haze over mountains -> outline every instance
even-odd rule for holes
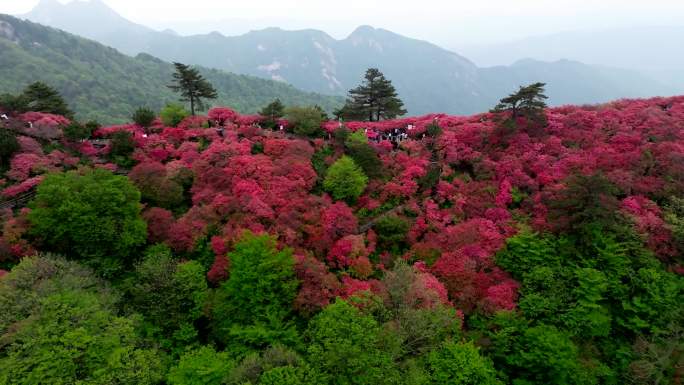
[[[411,115],[432,112],[471,113],[488,109],[502,96],[514,90],[520,85],[538,81],[547,82],[550,105],[596,103],[618,98],[677,94],[677,87],[637,71],[594,66],[571,60],[547,62],[527,59],[514,61],[513,65],[481,68],[465,57],[424,41],[408,38],[386,30],[363,26],[358,28],[345,39],[337,40],[319,30],[286,31],[278,28],[270,28],[230,37],[216,33],[188,36],[180,36],[169,31],[161,32],[129,21],[119,15],[100,0],[62,4],[54,0],[42,0],[32,11],[22,17],[93,39],[130,55],[144,52],[167,61],[179,61],[289,83],[302,90],[341,96],[357,84],[366,68],[377,67],[392,80]]]
[[[641,71],[663,82],[674,82],[674,86],[684,91],[684,49],[684,26],[642,26],[638,27],[594,30],[567,31],[549,35],[543,35],[492,45],[461,46],[457,49],[480,66],[504,65],[514,63],[522,57],[549,61],[570,58],[589,64],[626,68]]]

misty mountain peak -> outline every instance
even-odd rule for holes
[[[42,9],[48,9],[61,8],[62,6],[63,5],[56,0],[40,0],[36,6],[35,5],[34,10],[39,8]]]
[[[45,18],[50,19],[58,17],[63,14],[67,15],[72,20],[77,20],[87,18],[101,18],[105,17],[110,20],[117,19],[123,19],[118,13],[101,0],[75,0],[65,4],[60,3],[58,0],[40,0],[40,2],[28,13],[23,17],[40,22]],[[100,23],[104,20],[98,20]]]
[[[350,34],[350,37],[356,37],[371,36],[375,34],[376,30],[375,28],[369,25],[362,25],[358,27]]]

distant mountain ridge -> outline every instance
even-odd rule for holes
[[[684,47],[684,25],[675,26],[642,26],[617,28],[601,30],[584,30],[561,32],[556,34],[536,36],[498,44],[471,46],[463,46],[459,50],[479,65],[484,66],[505,65],[513,63],[523,57],[547,61],[553,61],[569,58],[593,65],[624,68],[642,72],[662,83],[671,85],[679,93],[684,92],[684,50],[676,47]]]
[[[132,55],[145,52],[168,61],[177,61],[285,82],[307,91],[343,96],[347,90],[358,84],[364,71],[370,67],[377,67],[394,83],[410,114],[420,114],[438,111],[455,114],[466,114],[486,110],[520,85],[540,81],[548,83],[549,102],[553,105],[566,104],[598,103],[618,98],[675,94],[673,89],[637,72],[600,68],[573,61],[546,62],[525,60],[506,67],[480,68],[466,58],[425,41],[408,38],[386,30],[363,26],[358,28],[345,39],[337,40],[318,30],[287,31],[277,28],[269,28],[237,36],[228,37],[216,32],[202,35],[184,36],[154,30],[131,22],[120,16],[100,0],[62,4],[54,0],[41,0],[40,4],[24,17],[93,39]]]
[[[103,123],[126,122],[137,107],[144,106],[158,109],[168,102],[176,102],[179,97],[167,88],[173,69],[172,65],[148,54],[140,54],[135,57],[129,57],[113,49],[92,41],[52,28],[0,14],[0,93],[16,93],[32,81],[41,80],[56,87],[81,119],[95,119]],[[199,68],[201,72],[217,89],[219,97],[209,103],[215,105],[228,105],[244,113],[254,113],[277,97],[287,105],[309,105],[318,104],[329,111],[340,106],[344,100],[340,97],[323,95],[301,91],[288,84],[242,75],[238,75],[214,69]]]
[[[676,48],[684,46],[684,25],[679,26],[642,26],[627,28],[626,27],[601,30],[585,30],[569,31],[546,35],[535,36],[503,43],[484,45],[464,46],[458,48],[480,66],[508,65],[522,58],[534,58],[538,60],[553,61],[563,59],[572,59],[591,64],[642,70],[661,70],[684,69],[684,50]]]

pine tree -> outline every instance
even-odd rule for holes
[[[500,101],[491,112],[499,112],[510,111],[512,120],[522,116],[532,120],[536,120],[543,116],[543,111],[547,106],[544,100],[548,98],[545,94],[545,83],[538,82],[527,86],[520,87],[518,91],[500,100]]]
[[[34,82],[25,88],[22,95],[18,96],[22,101],[25,111],[34,111],[50,113],[71,117],[73,116],[73,112],[69,109],[67,104],[57,90],[42,82]]]
[[[195,105],[200,110],[204,110],[205,106],[202,99],[216,99],[218,95],[214,87],[201,75],[197,69],[181,63],[174,62],[176,71],[173,75],[173,84],[167,86],[172,90],[181,94],[181,101],[186,101],[190,102],[191,114],[195,116]]]
[[[402,115],[407,112],[403,107],[403,103],[398,97],[396,90],[390,81],[376,68],[371,68],[366,71],[363,83],[356,88],[349,91],[349,98],[344,106],[335,113],[338,118],[353,120],[379,121],[383,119],[392,119]]]
[[[272,102],[270,103],[261,110],[259,114],[265,118],[264,123],[265,127],[274,128],[278,119],[282,118],[285,112],[285,108],[279,98],[277,98]]]

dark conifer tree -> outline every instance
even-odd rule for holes
[[[544,108],[548,107],[545,102],[548,97],[544,94],[545,90],[545,83],[538,82],[527,86],[521,86],[518,91],[500,100],[500,101],[491,112],[497,113],[506,111],[510,112],[513,119],[523,116],[529,119],[536,120],[543,115]]]
[[[73,113],[69,108],[67,104],[57,90],[43,82],[37,81],[27,86],[24,90],[22,94],[16,97],[14,108],[19,112],[33,111],[40,112],[51,113],[65,116],[70,118],[73,117]]]
[[[396,90],[390,81],[376,68],[371,68],[366,71],[363,83],[356,88],[349,91],[349,97],[345,105],[334,113],[337,117],[352,120],[379,121],[385,119],[392,119],[402,115],[407,112],[403,107],[403,103],[398,97]]]
[[[278,97],[272,102],[270,103],[261,110],[259,114],[265,118],[264,125],[267,127],[274,128],[276,124],[277,120],[283,117],[286,109]]]
[[[181,94],[181,101],[185,101],[190,103],[191,113],[194,117],[195,113],[195,105],[200,110],[204,110],[205,106],[202,99],[216,99],[218,95],[214,87],[201,75],[197,69],[181,63],[174,62],[176,71],[173,75],[173,84],[167,86],[172,90]]]

